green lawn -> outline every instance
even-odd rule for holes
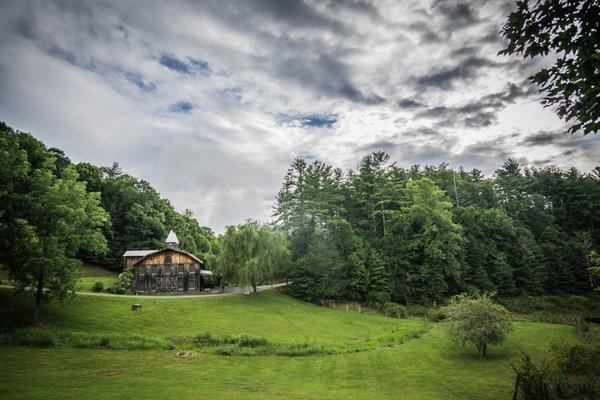
[[[77,291],[91,292],[96,282],[102,282],[104,286],[104,290],[112,285],[116,280],[119,274],[115,271],[109,270],[100,266],[96,266],[88,264],[83,264],[77,271],[77,278],[78,278],[76,286]]]
[[[82,266],[78,269],[76,274],[77,276],[76,290],[78,291],[91,292],[96,282],[102,282],[105,289],[112,285],[117,280],[118,274],[116,271],[109,270],[100,266],[96,266],[87,264],[82,264]],[[0,266],[0,281],[3,284],[9,284],[13,283],[8,279],[8,272]]]
[[[510,363],[517,359],[521,349],[542,358],[550,342],[558,340],[576,340],[573,328],[565,325],[524,322],[515,323],[515,330],[503,346],[492,346],[487,360],[477,359],[475,349],[449,342],[443,335],[440,325],[415,319],[401,320],[316,307],[274,292],[264,292],[256,295],[190,299],[133,299],[81,296],[62,307],[56,304],[45,310],[38,329],[111,334],[133,334],[155,337],[196,334],[207,330],[215,334],[252,334],[276,342],[304,342],[333,344],[361,342],[399,331],[430,328],[422,337],[394,346],[382,346],[354,353],[311,356],[224,356],[201,351],[196,358],[182,358],[168,350],[105,350],[99,349],[6,347],[0,348],[0,399],[111,399],[115,398],[142,399],[268,399],[272,398],[325,399],[502,399],[510,397],[513,383]],[[9,291],[0,291],[0,319],[14,319],[28,315],[29,309],[10,297]],[[131,312],[130,305],[135,301],[143,304],[142,312]]]

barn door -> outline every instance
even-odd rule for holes
[[[157,282],[157,292],[162,293],[177,293],[177,277],[158,277],[156,278]]]

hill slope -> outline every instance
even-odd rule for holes
[[[310,399],[374,399],[395,398],[418,399],[502,399],[510,396],[513,383],[510,363],[516,360],[521,349],[541,358],[550,342],[561,339],[574,340],[575,334],[570,326],[535,323],[515,323],[515,330],[504,345],[491,347],[489,358],[480,361],[473,349],[449,342],[442,334],[439,324],[415,320],[400,320],[316,307],[274,292],[264,292],[257,295],[171,300],[139,299],[144,309],[138,313],[130,311],[131,299],[79,296],[76,300],[66,302],[64,308],[53,304],[42,316],[42,326],[37,330],[118,334],[142,334],[149,337],[166,337],[174,335],[192,335],[206,331],[216,334],[252,334],[276,342],[306,342],[345,345],[368,342],[400,332],[418,331],[428,327],[428,331],[417,339],[393,346],[372,346],[366,351],[339,354],[297,357],[279,356],[226,356],[199,351],[195,358],[180,358],[175,351],[157,350],[110,350],[63,347],[45,349],[7,346],[0,351],[0,394],[3,399],[81,398],[100,399],[125,398],[161,399],[188,399],[192,398],[237,399],[295,398]],[[27,315],[27,309],[9,299],[8,291],[0,291],[0,318],[5,320]]]

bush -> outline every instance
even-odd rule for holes
[[[539,367],[535,364],[527,353],[522,353],[520,364],[512,366],[515,373],[515,387],[513,395],[513,399],[518,400],[548,400],[550,391],[550,369],[546,358]]]
[[[408,313],[407,308],[399,304],[392,302],[387,302],[383,304],[382,311],[385,315],[400,318],[404,318],[408,317]]]
[[[238,338],[237,344],[242,347],[253,347],[266,346],[268,341],[264,338],[260,337],[254,337],[247,335],[243,335]]]
[[[104,286],[103,282],[95,282],[95,283],[92,288],[92,291],[96,292],[100,292],[104,290]]]
[[[16,345],[47,348],[45,347],[55,347],[57,343],[55,336],[51,333],[32,330],[17,329],[10,334],[1,335],[0,343],[7,345]]]
[[[513,366],[515,373],[515,386],[513,398],[520,400],[542,400],[557,399],[590,400],[600,398],[600,343],[580,343],[575,345],[555,345],[551,350],[549,359],[544,359],[540,365],[536,365],[527,354],[523,354],[519,365]]]
[[[116,282],[110,287],[106,290],[110,293],[117,294],[132,294],[134,285],[134,273],[133,268],[126,268],[119,276]]]

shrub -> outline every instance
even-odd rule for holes
[[[117,280],[112,286],[107,289],[108,292],[115,294],[129,294],[133,293],[134,279],[134,273],[133,268],[126,268],[119,276]]]
[[[507,333],[512,330],[509,312],[502,306],[494,303],[491,297],[487,294],[471,296],[465,294],[461,294],[452,298],[447,306],[443,308],[443,312],[447,315],[445,327],[446,334],[452,339],[461,343],[470,342],[474,344],[478,350],[480,357],[485,357],[488,344],[499,344],[503,342]]]
[[[254,337],[247,335],[243,335],[239,337],[237,344],[242,347],[253,347],[266,346],[268,341],[264,338],[260,337]]]
[[[600,398],[600,344],[594,343],[579,343],[575,345],[555,345],[549,353],[551,357],[543,360],[540,365],[535,364],[527,354],[523,354],[519,365],[513,366],[515,373],[515,386],[513,398],[520,400],[542,400],[557,399],[590,400]]]
[[[14,344],[23,346],[40,347],[55,347],[57,343],[55,336],[52,333],[32,330],[17,329],[11,334],[6,335],[2,341],[6,344]]]
[[[92,291],[96,292],[100,292],[104,290],[104,286],[103,282],[98,282],[100,281],[96,282],[95,283],[93,287],[92,286]]]
[[[405,318],[409,315],[408,314],[407,308],[399,304],[392,302],[385,302],[382,308],[382,312],[387,315],[399,318]]]
[[[522,353],[520,364],[512,366],[515,373],[515,387],[513,395],[513,399],[518,400],[548,400],[550,391],[550,369],[546,358],[539,367],[535,364],[527,353]]]

